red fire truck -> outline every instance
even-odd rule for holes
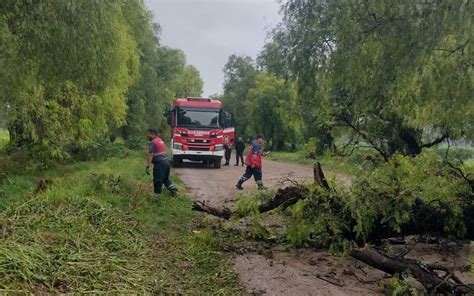
[[[213,164],[214,168],[220,168],[222,159],[224,155],[224,144],[233,145],[235,132],[232,123],[231,115],[222,109],[222,102],[213,99],[192,97],[186,98],[177,98],[172,105],[170,109],[166,114],[172,132],[171,147],[173,161],[173,165],[177,166],[185,160],[198,161],[209,164]]]

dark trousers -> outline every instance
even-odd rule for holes
[[[225,157],[226,163],[230,163],[229,162],[231,158],[232,149],[231,151],[231,149],[225,149]]]
[[[252,177],[253,176],[258,185],[262,180],[262,169],[260,168],[252,168],[251,166],[247,166],[244,174],[239,181],[240,182],[242,183],[246,181]]]
[[[243,165],[244,164],[243,153],[245,152],[241,151],[236,151],[236,165],[239,165],[239,159]]]
[[[173,184],[169,178],[170,172],[170,166],[168,160],[159,160],[161,161],[154,162],[153,165],[153,179],[154,191],[157,195],[162,193],[162,186],[165,185],[165,186],[169,191],[173,191],[176,189]]]

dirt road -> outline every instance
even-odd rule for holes
[[[234,255],[234,268],[248,294],[255,295],[380,295],[384,293],[378,283],[385,274],[361,264],[350,258],[331,256],[325,251],[321,251],[305,249],[298,249],[290,251],[272,250],[262,252],[246,252]],[[244,171],[244,167],[229,166],[216,169],[193,163],[185,163],[184,166],[175,170],[186,185],[191,197],[201,200],[205,200],[215,206],[233,207],[236,193],[235,184]],[[288,178],[299,181],[312,179],[313,172],[310,166],[297,165],[264,160],[264,182],[267,187],[279,186],[283,180]],[[464,266],[469,255],[469,245],[464,245],[460,250],[445,255],[439,250],[421,248],[419,253],[413,252],[414,259],[425,258],[430,262],[444,262],[453,261],[451,266]],[[343,176],[326,171],[327,178],[334,178],[340,182],[351,183],[348,179]],[[244,185],[246,191],[256,190],[254,180],[249,180]],[[469,284],[474,281],[473,277],[467,273]]]
[[[224,205],[232,208],[235,194],[238,190],[234,187],[238,180],[245,171],[245,167],[241,166],[222,166],[221,169],[217,169],[197,163],[186,162],[182,167],[176,169],[176,171],[187,187],[192,197],[202,200],[208,201],[217,206]],[[265,187],[273,187],[278,186],[281,182],[287,178],[300,181],[312,178],[312,168],[309,167],[264,160],[263,179]],[[244,185],[245,190],[254,190],[256,187],[254,180],[248,180]]]
[[[264,295],[352,295],[356,294],[369,295],[376,295],[380,293],[380,289],[375,285],[365,285],[358,282],[355,278],[342,274],[343,269],[337,266],[342,265],[351,265],[350,259],[331,257],[325,252],[318,252],[305,250],[291,253],[287,252],[274,252],[272,258],[255,253],[236,255],[234,259],[234,269],[239,275],[243,286],[249,294]],[[196,163],[186,163],[181,167],[175,170],[186,185],[191,196],[200,200],[205,200],[216,206],[226,206],[232,208],[234,204],[236,191],[235,184],[245,170],[243,166],[224,166],[220,169],[216,169]],[[298,181],[311,180],[313,176],[312,167],[265,160],[263,166],[264,184],[268,187],[278,187],[287,178]],[[252,179],[243,184],[246,191],[255,190],[256,184]],[[337,280],[336,284],[329,282],[333,280],[324,277],[329,274]],[[342,177],[328,172],[328,178],[333,177],[337,179]]]

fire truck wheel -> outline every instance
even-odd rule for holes
[[[182,165],[183,160],[176,156],[173,157],[173,163],[172,161],[173,167],[178,167],[181,163]]]
[[[214,163],[214,168],[215,168],[219,169],[221,166],[221,159],[217,159],[219,160],[215,160]]]

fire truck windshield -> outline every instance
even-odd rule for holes
[[[180,107],[177,111],[177,127],[200,128],[219,128],[219,109],[212,109],[190,108],[184,108]]]

